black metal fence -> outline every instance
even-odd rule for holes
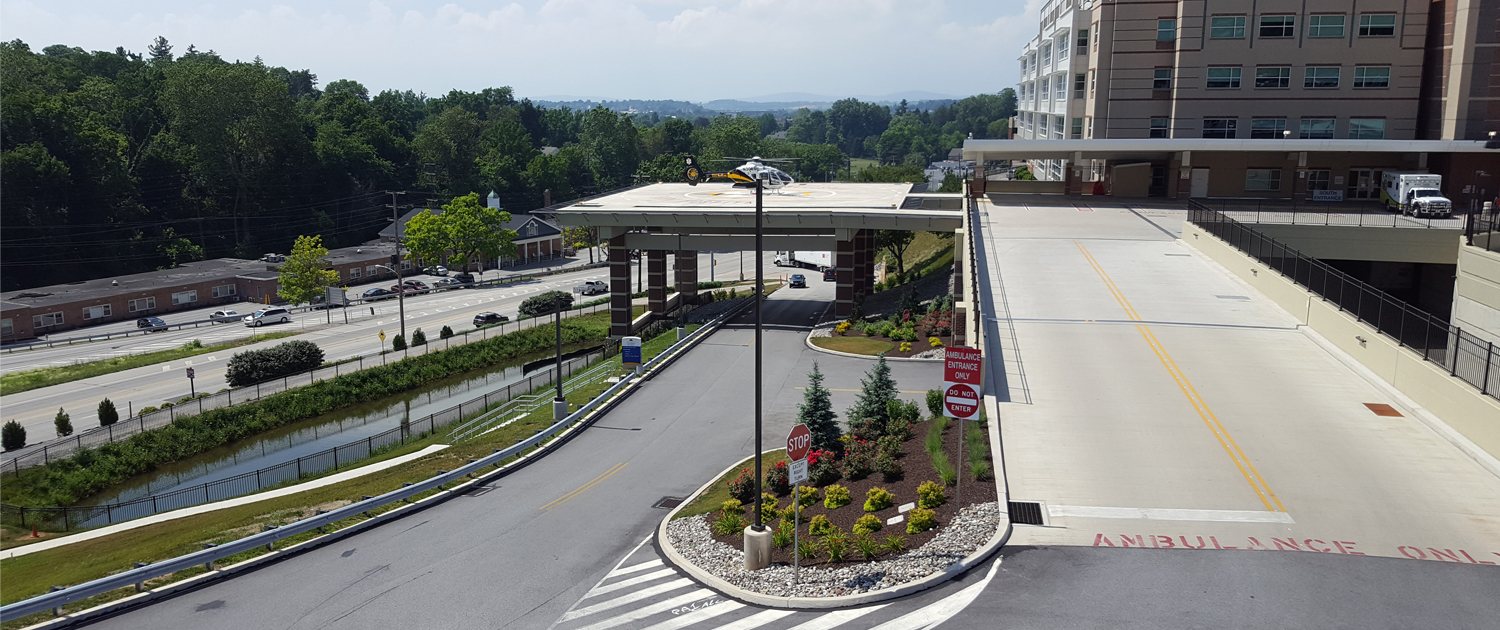
[[[460,419],[475,416],[493,407],[553,383],[554,370],[548,369],[473,399],[369,437],[305,456],[284,463],[174,491],[111,504],[63,507],[22,507],[0,504],[0,522],[24,528],[35,526],[52,531],[101,526],[201,504],[238,497],[340,468],[369,457],[388,447],[401,445],[410,440],[419,439]],[[617,354],[617,341],[564,363],[564,381],[593,361]]]
[[[1254,230],[1222,212],[1192,199],[1189,203],[1189,221],[1267,265],[1284,276],[1365,323],[1431,362],[1440,365],[1452,375],[1472,385],[1491,397],[1500,398],[1500,357],[1493,343],[1482,340],[1442,319],[1411,306],[1323,262],[1308,256]]]
[[[1471,215],[1465,230],[1465,238],[1468,245],[1494,252],[1500,252],[1500,209],[1491,208],[1489,212],[1483,212]]]
[[[1230,218],[1245,223],[1352,226],[1357,227],[1384,227],[1458,229],[1464,228],[1464,216],[1456,215],[1445,218],[1407,216],[1397,211],[1388,210],[1382,203],[1372,201],[1323,202],[1247,199],[1192,199],[1189,206],[1219,211]]]

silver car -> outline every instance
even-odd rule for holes
[[[291,321],[289,313],[286,308],[268,308],[263,309],[244,317],[243,321],[246,326],[258,327],[264,324],[271,323],[288,323]]]
[[[232,310],[216,310],[208,317],[213,323],[229,322],[241,320],[243,316]]]

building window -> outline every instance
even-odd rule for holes
[[[1076,40],[1077,52],[1078,56],[1084,56],[1088,53],[1089,30],[1085,28],[1078,31]]]
[[[1383,139],[1385,136],[1385,126],[1386,121],[1383,119],[1369,119],[1351,118],[1349,122],[1349,139]]]
[[[1027,69],[1027,65],[1026,60],[1023,56],[1020,61],[1021,61],[1021,66],[1020,70],[1022,78],[1026,75]]]
[[[1294,36],[1294,28],[1295,16],[1287,15],[1274,15],[1270,16],[1260,16],[1259,38],[1289,38]]]
[[[1330,190],[1331,171],[1327,169],[1315,169],[1307,171],[1307,188],[1310,191],[1325,190]]]
[[[1051,54],[1052,50],[1050,42],[1042,45],[1040,54],[1041,58],[1040,65],[1046,66],[1051,64]]]
[[[1074,98],[1082,99],[1085,95],[1086,75],[1083,73],[1079,73],[1075,75],[1074,82]]]
[[[1203,122],[1202,138],[1229,139],[1236,139],[1237,119],[1231,118],[1205,118]]]
[[[237,289],[235,285],[221,285],[219,286],[212,287],[212,297],[216,298],[229,297],[237,295]]]
[[[1050,79],[1044,78],[1039,81],[1041,100],[1046,101],[1051,100],[1050,93]]]
[[[1361,14],[1360,18],[1359,37],[1386,37],[1394,35],[1396,19],[1395,14]]]
[[[1063,36],[1057,39],[1054,45],[1057,52],[1057,56],[1059,60],[1065,59],[1069,56],[1070,50],[1066,34],[1063,35]]]
[[[1154,70],[1152,89],[1155,90],[1170,90],[1172,81],[1172,68],[1158,68]]]
[[[1289,88],[1291,68],[1288,66],[1273,66],[1269,67],[1257,67],[1256,72],[1255,88]]]
[[[1053,132],[1058,139],[1062,139],[1064,136],[1064,116],[1053,116]]]
[[[12,318],[6,318],[0,321],[0,336],[12,336],[14,333],[14,326]]]
[[[192,291],[186,291],[172,294],[172,301],[173,305],[187,304],[197,302],[197,294],[196,289]]]
[[[1083,118],[1073,118],[1071,128],[1071,139],[1081,139],[1083,132]]]
[[[1245,191],[1280,191],[1281,169],[1258,169],[1252,168],[1246,170]]]
[[[364,272],[366,277],[373,277],[379,275],[381,271],[380,267],[375,265],[370,265],[365,267]]]
[[[1039,138],[1048,138],[1048,115],[1039,115],[1035,129],[1035,135]]]
[[[1158,19],[1156,41],[1175,41],[1176,19]]]
[[[412,264],[410,260],[403,260],[400,265],[400,268],[404,271],[410,271],[412,268]]]
[[[353,267],[349,269],[349,278],[352,280],[356,280],[362,278],[362,273],[361,268],[357,267]]]
[[[150,310],[154,309],[156,306],[154,297],[146,297],[128,301],[128,308],[130,312],[134,312]]]
[[[1086,133],[1089,138],[1093,138],[1093,122],[1092,117],[1086,117]]]
[[[1207,69],[1207,76],[1206,87],[1210,89],[1236,89],[1240,87],[1242,69],[1239,67],[1211,67]]]
[[[1341,68],[1337,66],[1310,66],[1305,68],[1304,81],[1304,88],[1338,88]]]
[[[1211,18],[1210,27],[1210,39],[1242,39],[1245,35],[1245,16],[1222,16]]]
[[[1314,15],[1309,17],[1308,36],[1312,38],[1342,38],[1345,33],[1345,15]]]
[[[62,325],[64,322],[64,316],[63,312],[55,312],[46,314],[38,315],[33,316],[33,328],[41,328]]]
[[[1169,129],[1170,119],[1165,117],[1150,118],[1149,138],[1169,138]]]
[[[1330,139],[1334,138],[1335,123],[1335,118],[1302,118],[1299,124],[1299,137],[1302,139]]]
[[[1091,93],[1095,91],[1096,87],[1097,80],[1096,75],[1096,70],[1089,70],[1089,90]]]
[[[1390,81],[1390,66],[1357,66],[1355,70],[1354,81],[1354,88],[1388,88]]]
[[[85,321],[95,319],[99,319],[111,316],[111,305],[106,304],[104,305],[86,307],[82,309],[82,316]]]
[[[1286,129],[1287,119],[1283,118],[1258,118],[1252,120],[1251,139],[1279,139],[1283,137],[1283,133]]]

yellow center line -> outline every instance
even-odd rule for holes
[[[627,463],[619,463],[591,481],[561,497],[539,508],[544,511],[556,507],[587,490],[608,478],[628,465]]]
[[[1268,511],[1286,511],[1279,499],[1213,412],[1153,332],[1144,324],[1137,324],[1136,327],[1210,431],[1234,462],[1242,475],[1255,491]],[[1143,321],[1123,293],[1082,243],[1074,240],[1075,244],[1130,319],[1134,321]]]

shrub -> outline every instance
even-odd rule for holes
[[[440,331],[440,339],[447,339],[453,336],[454,332],[450,326],[444,325]]]
[[[904,475],[904,469],[899,461],[895,456],[889,455],[882,453],[875,458],[874,462],[876,470],[881,473],[883,481],[888,483],[898,481],[902,479]]]
[[[936,526],[936,517],[935,512],[929,509],[917,508],[908,512],[908,522],[906,530],[908,534],[916,534],[924,532]]]
[[[803,538],[798,545],[797,554],[800,559],[805,560],[811,560],[816,556],[819,550],[819,544],[815,539],[807,538]]]
[[[65,413],[63,409],[60,408],[54,419],[55,428],[58,437],[66,437],[71,435],[73,431],[69,414]]]
[[[981,463],[988,457],[988,447],[985,441],[984,430],[975,424],[970,424],[967,433],[966,440],[967,452],[965,453],[967,460],[970,464]]]
[[[779,518],[778,503],[776,497],[768,493],[763,493],[761,504],[761,522],[764,523],[775,521]]]
[[[853,541],[855,547],[867,561],[873,560],[881,552],[881,545],[877,542],[867,535],[856,535]]]
[[[393,351],[402,351],[406,349],[407,345],[402,335],[398,334],[392,339],[392,347]]]
[[[803,485],[798,486],[797,494],[800,495],[793,501],[804,509],[812,505],[816,504],[819,499],[819,494],[816,488]]]
[[[138,415],[142,415],[153,412],[158,411],[158,407],[154,406],[145,406],[140,410]]]
[[[846,321],[847,322],[842,322],[835,326],[835,330],[836,334],[844,336],[851,327],[851,323]]]
[[[317,368],[324,362],[324,353],[315,343],[300,340],[285,342],[271,348],[236,353],[229,361],[226,373],[226,380],[232,387],[241,387]]]
[[[167,409],[172,407],[175,406],[173,402],[165,402],[159,407],[162,409]]]
[[[416,347],[425,345],[427,340],[424,333],[421,328],[417,328],[412,334],[411,341],[411,346]]]
[[[824,486],[839,480],[840,472],[833,452],[824,450],[810,451],[808,458],[809,464],[809,482],[815,485]]]
[[[843,560],[848,551],[849,543],[847,536],[834,526],[833,531],[823,537],[822,544],[823,549],[828,556],[829,563]]]
[[[946,454],[941,451],[931,454],[932,462],[935,470],[939,475],[944,484],[951,486],[956,484],[957,478],[957,473],[955,468],[950,462]]]
[[[882,546],[887,550],[896,553],[906,550],[905,540],[899,535],[893,533],[888,535]]]
[[[99,403],[97,413],[100,426],[108,426],[117,423],[119,419],[119,415],[116,407],[110,399],[106,398]]]
[[[6,451],[16,450],[24,447],[26,443],[26,433],[24,428],[18,421],[12,420],[7,422],[0,430],[0,446]]]
[[[780,548],[784,548],[793,542],[794,537],[793,530],[795,526],[784,520],[781,526],[777,527],[772,534],[772,542],[775,547]]]
[[[978,462],[971,462],[970,465],[971,473],[975,480],[982,480],[990,473],[990,465],[986,462],[980,461]]]
[[[896,399],[887,401],[887,412],[888,418],[883,436],[895,436],[904,442],[912,436],[912,425],[920,421],[921,417],[919,409],[915,403]]]
[[[755,479],[750,468],[742,468],[738,476],[728,482],[729,493],[731,497],[738,500],[743,504],[748,504],[753,501],[756,489]]]
[[[933,336],[928,338],[929,345],[933,348],[940,348],[944,345],[939,337]]]
[[[935,456],[943,451],[943,432],[949,422],[948,418],[944,416],[936,416],[931,421],[924,445],[926,451],[930,454]]]
[[[817,515],[812,518],[809,527],[809,534],[813,536],[824,536],[837,530],[831,523],[825,515]]]
[[[732,513],[743,514],[744,510],[742,502],[736,499],[732,498],[722,502],[721,511],[724,513]]]
[[[862,516],[856,521],[851,530],[856,535],[864,535],[872,533],[881,529],[884,523],[882,519],[871,514],[867,514]]]
[[[744,517],[737,513],[730,512],[722,514],[711,526],[711,531],[716,535],[724,536],[729,534],[739,535],[743,533],[743,529],[749,525]]]
[[[895,497],[892,493],[880,487],[872,487],[867,493],[867,500],[864,505],[864,511],[869,512],[874,512],[894,506]]]
[[[779,462],[768,471],[767,470],[765,486],[777,495],[783,496],[788,495],[791,491],[791,485],[789,479],[789,471],[788,462]]]
[[[545,315],[550,315],[559,310],[567,310],[572,306],[573,300],[572,294],[560,291],[548,291],[527,299],[521,304],[518,311],[519,315],[529,317],[539,317]]]
[[[782,525],[798,525],[809,522],[810,516],[806,510],[802,510],[800,515],[793,505],[779,511],[780,517],[780,521]]]
[[[941,391],[937,389],[929,389],[926,394],[926,405],[929,411],[929,417],[935,418],[944,416],[943,402],[943,395]]]
[[[841,468],[843,475],[850,480],[859,480],[869,475],[874,469],[874,442],[867,440],[854,440],[845,456]]]
[[[873,284],[872,291],[876,293],[884,291],[886,287],[886,282],[877,282]]]
[[[842,486],[836,484],[828,486],[824,489],[824,507],[827,509],[836,509],[845,506],[852,502],[852,498],[848,489]]]
[[[912,348],[911,343],[903,341],[898,347],[899,352],[910,352]]]
[[[937,483],[930,481],[925,481],[918,487],[919,501],[919,507],[930,509],[938,507],[946,503],[947,499],[943,486]]]

